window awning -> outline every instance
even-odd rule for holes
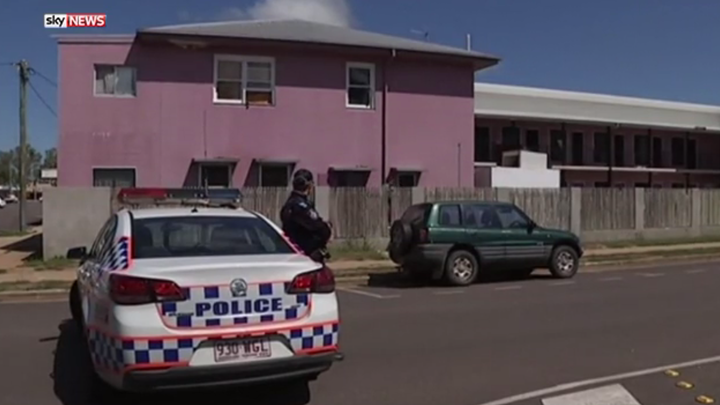
[[[424,171],[424,169],[420,167],[408,166],[401,166],[397,167],[391,167],[390,170],[391,172],[408,173],[420,173]]]
[[[203,157],[205,158],[193,158],[191,163],[198,164],[237,164],[240,159],[231,157],[221,157],[209,158]]]
[[[374,169],[364,166],[330,166],[328,171],[345,172],[372,172],[373,170]]]
[[[253,162],[257,164],[276,165],[293,165],[298,163],[298,159],[282,159],[268,158],[266,159],[253,159]]]

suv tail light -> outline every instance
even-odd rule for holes
[[[422,244],[423,243],[429,243],[429,233],[427,228],[421,228],[418,233],[418,242]]]
[[[332,272],[328,267],[324,266],[321,269],[297,275],[288,286],[287,293],[291,294],[308,293],[330,293],[335,291],[335,280]]]
[[[175,283],[171,281],[152,279],[148,279],[122,275],[112,274],[109,279],[110,298],[117,304],[132,305],[136,305],[156,302],[175,301],[181,301],[186,299],[182,289]]]

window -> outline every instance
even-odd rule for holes
[[[670,186],[674,189],[681,189],[685,188],[685,184],[681,183],[672,183],[672,186]]]
[[[685,154],[686,156],[685,147],[685,139],[683,138],[676,137],[672,139],[671,143],[672,163],[673,166],[683,166],[685,163]]]
[[[625,137],[622,135],[614,135],[614,166],[619,167],[625,166]]]
[[[329,173],[328,182],[331,187],[366,187],[369,178],[370,172],[363,171],[339,170],[334,170]]]
[[[529,151],[537,152],[540,150],[539,137],[539,131],[535,130],[526,130],[526,146]]]
[[[217,187],[221,188],[230,187],[231,183],[231,178],[232,166],[224,164],[202,164],[200,167],[199,187]]]
[[[610,187],[610,183],[606,181],[598,181],[594,183],[594,187],[599,188],[606,188]]]
[[[260,187],[287,187],[289,184],[291,166],[284,164],[261,164],[259,167],[259,179],[258,183]]]
[[[502,146],[503,152],[518,150],[521,148],[520,129],[517,127],[513,126],[511,127],[506,127],[502,128]]]
[[[510,229],[527,229],[529,225],[529,221],[527,217],[520,210],[513,206],[499,206],[496,211],[499,218],[501,224],[503,228]]]
[[[636,182],[634,185],[635,188],[640,188],[644,189],[645,188],[649,188],[650,186],[650,184],[646,182]]]
[[[99,232],[90,250],[88,256],[95,259],[101,258],[111,244],[113,238],[116,230],[117,220],[117,216],[115,215],[108,219]]]
[[[459,205],[442,205],[439,209],[439,225],[444,226],[460,226],[461,223],[460,218],[460,209]]]
[[[136,69],[132,67],[116,65],[95,65],[94,95],[99,96],[106,96],[129,97],[136,96]]]
[[[289,254],[295,252],[272,227],[262,219],[253,217],[203,216],[193,217],[156,217],[133,220],[132,235],[133,239],[132,250],[133,258],[140,259],[182,257],[231,256],[246,255]]]
[[[135,187],[136,183],[136,172],[134,168],[93,168],[93,187]]]
[[[634,135],[634,160],[636,166],[646,166],[646,167],[650,165],[650,148],[649,141],[650,137],[647,135]]]
[[[596,132],[594,135],[593,144],[594,149],[593,152],[593,159],[594,163],[608,164],[609,144],[610,139],[609,134]]]
[[[566,155],[566,135],[564,131],[558,130],[552,130],[550,133],[550,138],[551,142],[550,149],[550,158],[552,162],[565,163]]]
[[[396,175],[396,183],[397,187],[405,188],[410,187],[417,187],[419,180],[419,172],[398,172]]]
[[[697,169],[697,144],[695,139],[688,139],[687,146],[687,159],[686,161],[687,169]]]
[[[274,105],[274,61],[268,58],[248,57],[233,55],[215,55],[215,73],[214,102],[235,103],[253,105]]]
[[[370,64],[354,63],[347,64],[347,87],[346,104],[348,107],[369,109],[374,108],[374,96],[375,90],[374,65]]]
[[[580,132],[576,132],[572,134],[571,159],[572,165],[584,165],[584,133]]]
[[[484,205],[469,205],[464,207],[463,212],[464,216],[463,221],[464,225],[471,227],[490,229],[494,228],[497,229],[502,227],[501,223],[494,208],[492,206]]]
[[[663,147],[662,143],[662,138],[656,137],[652,139],[652,163],[654,167],[663,167],[664,165]]]
[[[486,127],[476,127],[474,137],[474,162],[487,162],[491,161],[490,150],[491,147],[490,142],[490,128]]]

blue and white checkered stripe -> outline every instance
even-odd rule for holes
[[[280,282],[276,283],[269,283],[249,284],[246,297],[233,297],[229,285],[185,288],[186,301],[159,303],[158,308],[165,325],[174,328],[206,328],[249,325],[295,320],[304,317],[309,309],[310,299],[309,294],[286,294],[285,290],[288,283]],[[209,316],[196,316],[196,303],[201,302],[215,303],[251,300],[260,298],[281,298],[283,310],[278,312],[259,314],[237,315],[229,315],[221,317]]]
[[[129,266],[129,250],[130,240],[126,237],[122,237],[114,244],[110,248],[105,254],[101,263],[101,268],[106,271],[126,270]]]
[[[147,365],[170,365],[174,363],[185,364],[190,361],[196,349],[206,340],[242,338],[247,336],[234,334],[210,337],[199,337],[152,339],[123,339],[112,337],[93,329],[88,329],[88,342],[92,359],[96,367],[115,372],[120,372],[128,366]],[[276,331],[288,338],[292,349],[295,353],[299,353],[337,346],[338,342],[339,323],[329,323],[321,325]]]

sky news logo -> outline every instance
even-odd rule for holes
[[[106,14],[83,14],[76,13],[72,14],[44,14],[44,28],[63,28],[86,27],[106,27]]]

